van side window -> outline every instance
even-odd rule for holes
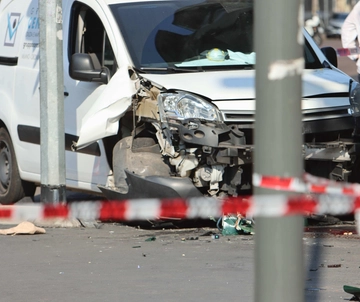
[[[104,27],[100,19],[94,11],[86,5],[75,3],[73,7],[71,20],[70,33],[70,42],[69,56],[75,53],[86,53],[90,55],[94,65],[95,69],[100,69],[103,67],[107,67],[110,71],[111,77],[116,71],[117,67],[115,57],[111,45]]]
[[[115,57],[109,40],[108,37],[105,31],[104,44],[104,66],[106,66],[111,72],[111,76],[115,73],[117,66],[115,61]]]

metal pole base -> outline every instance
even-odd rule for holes
[[[57,204],[66,202],[66,186],[64,185],[55,186],[53,185],[41,185],[41,196],[40,201],[43,203],[48,203]]]

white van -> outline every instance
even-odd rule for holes
[[[66,187],[70,189],[101,194],[112,199],[147,197],[186,197],[210,195],[218,197],[235,196],[251,190],[251,176],[255,103],[255,57],[253,41],[253,1],[229,1],[179,0],[175,1],[93,0],[63,0],[63,32],[66,168]],[[40,181],[39,44],[39,27],[38,0],[2,0],[0,4],[0,163],[0,203],[11,204],[25,196],[32,196]],[[312,148],[320,143],[351,139],[354,126],[353,118],[349,114],[349,89],[352,79],[336,68],[336,55],[333,49],[320,50],[304,30],[305,42],[304,48],[305,66],[303,77],[303,109],[306,158],[316,159]]]

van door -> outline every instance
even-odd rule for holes
[[[96,188],[96,184],[105,184],[111,168],[111,158],[112,150],[105,150],[102,138],[109,135],[118,135],[118,123],[121,113],[125,112],[130,105],[130,99],[121,98],[122,86],[128,87],[129,75],[119,71],[114,52],[104,25],[107,21],[104,16],[100,17],[95,11],[101,11],[100,7],[95,9],[77,1],[72,6],[69,21],[68,38],[68,48],[64,47],[64,56],[65,68],[64,72],[65,80],[65,117],[66,149],[74,151],[66,153],[67,177],[68,182],[75,182],[77,186],[89,186]],[[80,53],[89,55],[95,70],[102,69],[107,70],[109,80],[107,84],[96,82],[90,82],[72,78],[69,69],[72,56]],[[79,136],[83,148],[79,148]],[[124,89],[127,95],[129,89]]]

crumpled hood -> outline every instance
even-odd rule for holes
[[[223,71],[213,72],[191,73],[167,74],[144,74],[143,77],[149,80],[159,87],[163,87],[167,89],[181,90],[191,92],[208,98],[214,100],[255,99],[255,70],[237,70],[235,71]],[[304,70],[303,75],[303,97],[307,97],[316,95],[336,93],[347,93],[349,90],[349,83],[350,77],[337,70],[327,68],[319,70]]]

